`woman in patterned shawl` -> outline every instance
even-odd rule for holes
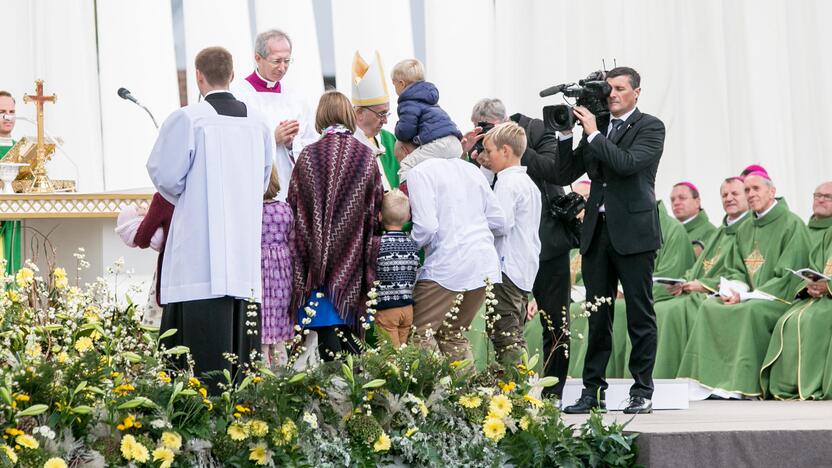
[[[379,242],[377,232],[383,189],[380,175],[371,150],[353,137],[355,118],[349,99],[339,92],[329,91],[321,97],[316,117],[316,129],[323,135],[319,141],[304,148],[297,161],[291,177],[287,200],[295,214],[293,250],[294,262],[294,286],[290,310],[298,310],[298,323],[303,327],[315,330],[318,335],[318,349],[322,359],[331,360],[340,352],[358,352],[354,335],[360,332],[360,325],[364,320],[366,295],[374,280],[374,271]]]

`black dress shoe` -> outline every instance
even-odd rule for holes
[[[588,414],[593,409],[597,409],[601,412],[606,412],[606,405],[604,400],[598,401],[595,397],[588,395],[584,395],[574,404],[563,409],[563,412],[567,414]]]
[[[652,401],[646,398],[637,396],[632,396],[628,405],[623,411],[626,414],[643,414],[652,413]]]

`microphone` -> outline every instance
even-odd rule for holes
[[[150,117],[153,123],[158,131],[159,126],[155,118],[148,108],[142,104],[132,95],[128,89],[122,87],[117,90],[117,95],[123,99],[128,100],[132,102],[140,107],[145,110]]]
[[[138,100],[134,97],[132,95],[129,90],[123,87],[120,87],[117,92],[119,97],[131,101],[136,104],[141,105]]]
[[[539,96],[544,97],[550,96],[559,93],[569,85],[563,84],[552,86],[540,91]]]

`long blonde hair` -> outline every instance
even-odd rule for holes
[[[280,190],[280,186],[278,174],[275,164],[272,164],[269,182],[267,189],[264,193],[264,200],[270,200],[276,197]]]

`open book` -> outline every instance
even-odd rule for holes
[[[829,281],[831,279],[828,276],[809,268],[804,268],[796,271],[795,270],[787,269],[791,273],[807,281],[811,281],[813,282],[818,281],[825,280]]]
[[[665,285],[671,285],[682,284],[686,282],[686,280],[677,278],[659,277],[653,277],[653,283],[657,283]]]

